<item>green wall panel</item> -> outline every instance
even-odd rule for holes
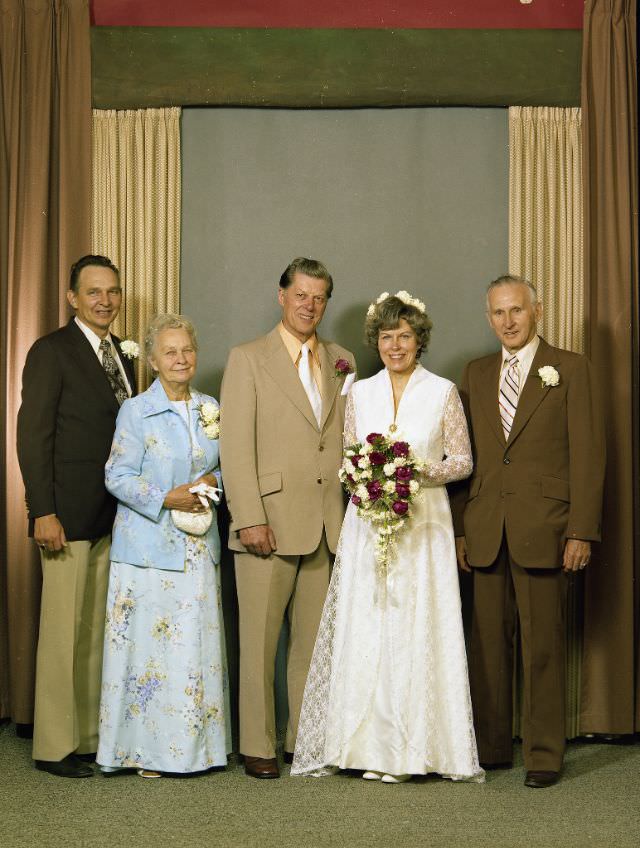
[[[581,32],[577,30],[387,30],[184,28],[92,27],[93,106],[97,108],[137,108],[167,106],[229,106],[323,108],[458,105],[487,106],[522,105],[579,105],[580,83]]]

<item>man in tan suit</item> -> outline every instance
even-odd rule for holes
[[[600,519],[605,458],[603,429],[589,362],[585,357],[549,345],[535,333],[541,310],[534,286],[521,278],[507,275],[489,284],[487,296],[488,320],[502,345],[502,352],[470,362],[463,376],[461,395],[467,412],[476,466],[467,487],[455,492],[452,498],[460,569],[474,572],[474,602],[470,657],[470,676],[480,760],[485,767],[508,766],[512,759],[512,687],[514,630],[519,616],[524,676],[524,697],[522,723],[523,751],[527,787],[544,788],[556,782],[562,765],[565,742],[564,611],[567,577],[586,567],[591,557],[591,543],[600,539]]]
[[[240,749],[245,757],[245,773],[258,778],[279,778],[275,748],[274,671],[277,643],[284,616],[288,612],[290,638],[287,666],[289,716],[285,745],[285,760],[292,758],[304,687],[330,576],[330,569],[344,513],[344,500],[337,473],[341,462],[346,380],[335,364],[344,359],[354,371],[352,353],[315,335],[332,292],[333,282],[326,268],[316,260],[297,258],[287,267],[280,280],[278,297],[282,310],[282,322],[265,336],[231,350],[224,375],[221,403],[221,462],[231,520],[229,547],[234,550],[240,621]]]

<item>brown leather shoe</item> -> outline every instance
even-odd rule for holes
[[[260,779],[275,779],[280,777],[277,759],[273,758],[268,758],[254,757],[245,755],[244,759],[245,763],[245,773],[250,776]]]
[[[531,788],[546,788],[557,783],[559,776],[559,772],[555,771],[527,771],[524,785]]]

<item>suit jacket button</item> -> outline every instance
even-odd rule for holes
[[[318,478],[317,481],[318,484],[322,484],[322,478]]]
[[[503,461],[503,462],[505,465],[509,465],[511,461],[508,457],[505,457]]]
[[[324,445],[320,445],[319,447],[319,451],[321,452],[324,451]]]

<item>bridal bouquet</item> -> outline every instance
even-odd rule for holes
[[[377,433],[370,433],[363,442],[345,448],[343,462],[339,471],[339,477],[357,510],[359,516],[377,527],[376,554],[380,575],[386,576],[395,545],[395,537],[410,514],[411,502],[420,489],[418,478],[422,463],[414,456],[408,443]]]

